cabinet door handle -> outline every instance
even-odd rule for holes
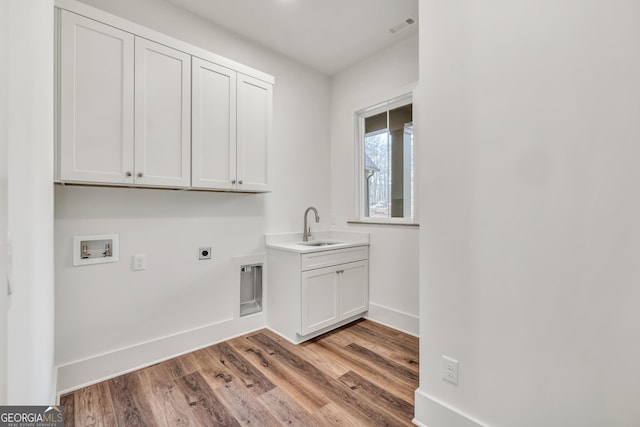
[[[144,177],[143,176],[143,172],[140,172],[136,175],[140,178]]]
[[[341,274],[344,273],[344,270],[340,270],[336,271],[337,274]]]
[[[128,177],[131,177],[132,176],[132,172],[131,171],[127,171],[125,175]]]
[[[236,182],[235,178],[234,180],[231,181],[232,184],[235,184]]]
[[[238,182],[241,186],[243,184],[243,180],[239,180]]]

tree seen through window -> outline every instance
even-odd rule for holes
[[[373,218],[413,218],[413,142],[412,119],[412,103],[401,106],[364,118],[364,198],[364,217]]]

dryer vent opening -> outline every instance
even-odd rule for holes
[[[240,296],[240,315],[241,317],[260,312],[262,311],[262,278],[263,268],[262,264],[254,264],[250,265],[241,265]]]

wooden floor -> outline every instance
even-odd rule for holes
[[[367,320],[361,320],[297,346],[265,329],[234,339],[64,395],[60,400],[64,408],[66,427],[84,426],[235,426],[242,425],[263,426],[388,426],[411,425],[414,409],[414,391],[418,385],[418,339]]]

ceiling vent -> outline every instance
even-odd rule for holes
[[[404,30],[405,30],[416,23],[417,21],[415,17],[409,17],[399,24],[388,30],[391,34],[395,34]]]

